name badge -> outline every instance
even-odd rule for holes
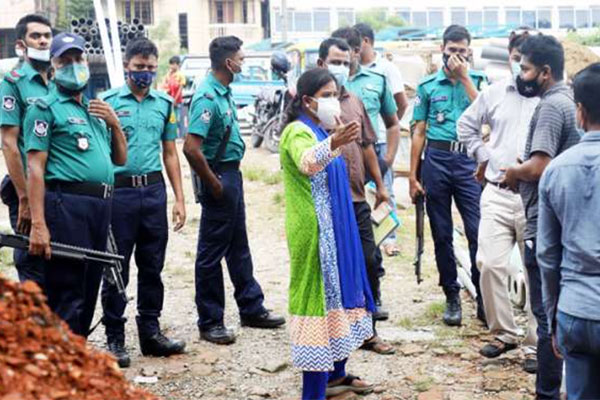
[[[87,123],[85,119],[74,117],[69,117],[68,120],[69,124],[80,125],[86,125]]]
[[[120,110],[122,111],[117,111],[116,113],[118,117],[126,117],[131,115],[131,114],[129,110]]]
[[[448,99],[448,97],[444,95],[442,96],[437,96],[432,98],[431,102],[434,103],[438,102],[447,101]]]
[[[26,100],[28,104],[29,105],[33,105],[38,99],[38,97],[28,97]]]

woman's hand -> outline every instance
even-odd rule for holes
[[[357,121],[353,121],[347,124],[343,124],[339,117],[336,117],[336,127],[332,136],[332,150],[336,150],[338,148],[342,146],[358,139],[360,131],[360,125]]]

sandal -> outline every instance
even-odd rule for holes
[[[378,354],[383,355],[390,355],[395,354],[396,351],[394,347],[380,338],[381,337],[376,336],[364,342],[360,349],[368,351],[372,351]]]
[[[349,374],[347,374],[339,383],[333,384],[328,384],[326,391],[326,396],[328,397],[340,395],[346,392],[352,392],[358,394],[365,395],[374,392],[374,385],[362,386],[358,386],[354,385],[355,381],[362,381],[362,378]]]
[[[400,249],[398,245],[394,243],[383,244],[383,249],[386,256],[391,257],[395,257],[400,255],[401,253]]]

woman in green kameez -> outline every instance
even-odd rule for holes
[[[343,126],[339,119],[340,110],[336,83],[334,78],[325,68],[306,71],[298,80],[297,93],[287,112],[287,125],[282,134],[280,149],[286,200],[286,229],[291,268],[289,304],[293,365],[303,370],[303,400],[321,400],[328,396],[343,395],[347,392],[367,393],[373,388],[357,377],[345,374],[345,363],[351,352],[373,335],[371,315],[374,305],[367,279],[363,254],[353,209],[345,162],[340,155],[342,146],[355,140],[360,131],[357,121]]]

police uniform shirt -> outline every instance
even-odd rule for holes
[[[458,81],[454,86],[442,68],[437,73],[426,77],[418,86],[414,106],[413,121],[427,121],[427,138],[432,140],[457,141],[456,124],[460,117],[470,104],[470,100],[463,84]],[[468,73],[476,88],[480,90],[487,86],[487,78],[483,72],[469,70]]]
[[[101,94],[99,98],[107,102],[115,111],[120,121],[122,129],[127,140],[127,163],[123,166],[115,166],[115,174],[119,175],[136,176],[162,171],[161,155],[161,142],[166,141],[175,141],[177,134],[177,120],[174,111],[174,100],[168,95],[162,92],[151,89],[141,102],[137,100],[127,84],[122,87],[113,89]]]
[[[18,68],[13,70],[4,77],[4,80],[0,84],[0,126],[17,126],[21,128],[21,132],[18,138],[18,147],[20,151],[24,167],[26,168],[26,163],[25,144],[23,126],[23,121],[27,108],[34,103],[37,99],[48,95],[50,89],[54,87],[54,83],[51,81],[46,85],[41,75],[27,62],[23,62]]]
[[[364,105],[371,121],[373,127],[378,127],[378,116],[383,116],[396,114],[398,109],[392,94],[387,85],[385,77],[379,73],[368,70],[369,69],[359,67],[358,72],[347,81],[345,85],[346,88],[360,98]]]
[[[106,123],[101,119],[88,114],[88,101],[84,97],[81,105],[72,97],[53,89],[49,95],[37,100],[35,104],[29,108],[26,114],[23,128],[26,133],[26,151],[43,151],[48,153],[45,175],[45,180],[59,180],[73,182],[86,182],[110,184],[114,184],[114,172],[111,157],[111,134],[107,128]]]
[[[231,134],[220,162],[226,162],[241,161],[245,151],[245,145],[241,137],[237,118],[236,107],[231,94],[231,90],[216,79],[213,73],[209,73],[194,95],[191,104],[189,134],[197,135],[204,139],[202,150],[206,159],[212,161],[215,157],[219,146],[225,134],[226,126],[231,127]]]

